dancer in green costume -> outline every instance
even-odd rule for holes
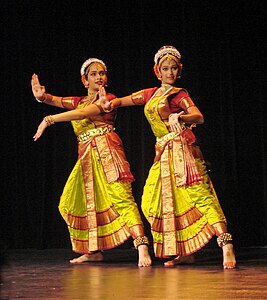
[[[34,141],[40,138],[46,128],[57,122],[71,121],[78,140],[78,159],[67,181],[60,199],[59,210],[68,227],[73,251],[82,255],[69,261],[74,264],[93,261],[102,261],[104,257],[101,251],[116,247],[125,242],[128,238],[132,237],[139,254],[138,266],[142,267],[151,266],[151,260],[148,250],[148,240],[144,232],[144,227],[137,206],[132,195],[131,183],[134,179],[124,153],[123,145],[113,126],[117,111],[104,111],[99,103],[98,91],[100,86],[107,86],[107,69],[105,64],[102,60],[95,58],[88,58],[81,67],[82,82],[87,90],[87,95],[79,97],[60,97],[45,93],[45,88],[40,85],[38,77],[35,73],[31,80],[33,94],[38,102],[66,109],[71,111],[45,117],[34,136]],[[107,100],[115,99],[114,95],[107,93]]]
[[[155,148],[156,152],[154,162],[151,168],[144,188],[142,200],[142,209],[151,226],[153,238],[155,257],[170,258],[164,266],[171,266],[182,263],[192,262],[193,254],[207,244],[212,237],[216,234],[218,245],[223,249],[223,268],[228,269],[235,268],[236,264],[231,235],[227,229],[226,220],[207,172],[200,149],[195,143],[195,137],[191,129],[195,126],[204,122],[203,115],[196,106],[185,89],[175,87],[175,83],[180,76],[182,71],[181,56],[178,50],[172,46],[163,46],[154,56],[154,71],[161,83],[160,87],[145,89],[125,97],[110,100],[106,98],[104,87],[100,89],[100,101],[104,109],[112,110],[122,106],[144,105],[145,115],[156,138]]]

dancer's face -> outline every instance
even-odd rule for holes
[[[172,85],[174,84],[178,77],[179,69],[179,67],[176,61],[172,59],[167,59],[163,61],[160,67],[159,73],[160,73],[162,83],[164,83]]]
[[[99,88],[99,86],[106,86],[107,84],[107,76],[104,66],[99,63],[92,63],[89,67],[89,69],[87,73],[87,82],[90,89],[98,90]]]

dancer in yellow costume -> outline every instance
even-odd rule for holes
[[[134,179],[124,153],[123,145],[113,126],[117,111],[104,111],[100,105],[98,95],[99,87],[107,85],[107,69],[105,64],[102,60],[95,58],[90,58],[83,63],[81,70],[81,77],[87,92],[87,96],[77,97],[60,97],[45,93],[45,88],[41,86],[37,74],[32,75],[32,91],[37,101],[43,103],[66,109],[71,111],[45,117],[34,136],[34,142],[39,138],[47,127],[57,122],[71,121],[78,140],[78,160],[68,179],[60,199],[59,210],[68,227],[73,251],[82,255],[70,261],[72,263],[81,263],[91,261],[102,261],[104,258],[101,250],[111,249],[124,243],[131,236],[139,255],[138,266],[142,267],[151,266],[151,260],[148,250],[148,240],[144,233],[144,227],[137,206],[132,195],[131,183]],[[116,97],[108,93],[106,97],[110,100]]]
[[[104,87],[100,89],[100,100],[103,108],[111,110],[121,106],[144,105],[145,115],[156,138],[155,148],[156,152],[154,162],[151,168],[144,188],[142,200],[142,209],[147,219],[150,223],[153,238],[155,257],[170,258],[164,266],[171,266],[185,262],[190,262],[193,256],[191,255],[206,245],[211,238],[216,234],[218,245],[223,249],[223,268],[228,269],[235,268],[236,262],[232,242],[232,237],[227,229],[226,220],[207,172],[200,149],[195,143],[195,137],[191,129],[195,126],[204,122],[203,115],[196,106],[185,89],[175,87],[175,83],[182,73],[181,54],[174,46],[163,46],[154,56],[154,71],[161,83],[161,87],[142,90],[125,97],[110,100],[106,99]]]

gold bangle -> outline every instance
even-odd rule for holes
[[[133,242],[136,249],[140,246],[143,245],[147,245],[148,247],[149,243],[148,238],[145,236],[140,236],[136,238],[136,240],[135,238]]]
[[[51,115],[47,116],[42,119],[47,123],[47,126],[51,126],[51,125],[55,124],[55,123]]]
[[[37,102],[42,103],[45,101],[45,92],[42,96],[42,99],[41,100],[36,98],[35,98]]]
[[[35,98],[37,102],[42,103],[44,103],[46,101],[48,103],[50,103],[52,101],[52,97],[54,97],[50,94],[44,93],[42,96],[41,100],[36,98]]]

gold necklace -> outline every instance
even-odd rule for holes
[[[174,86],[171,85],[166,83],[162,83],[161,85],[161,89],[164,90],[166,90]]]
[[[95,100],[96,96],[97,93],[95,92],[90,92],[92,93],[89,92],[87,96],[86,95],[83,102],[86,102],[90,104],[91,103]]]

